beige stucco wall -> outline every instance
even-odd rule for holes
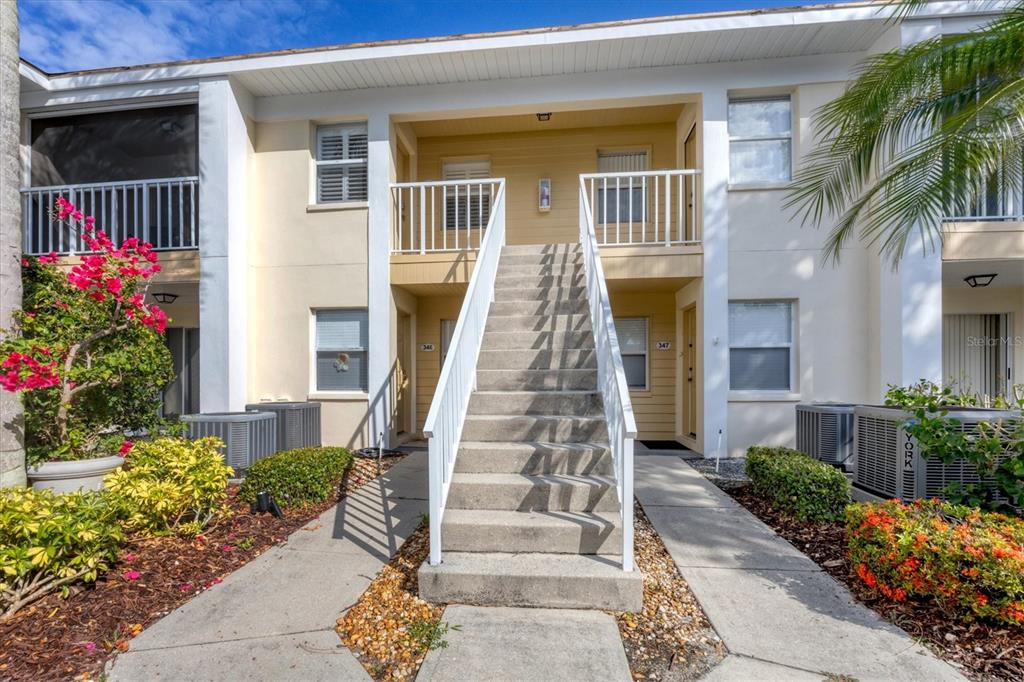
[[[795,403],[815,400],[866,401],[872,399],[871,373],[876,335],[870,333],[878,314],[877,296],[872,296],[872,261],[877,259],[855,240],[844,251],[839,265],[823,261],[821,250],[828,232],[802,226],[784,206],[787,192],[783,189],[729,192],[729,300],[794,300],[798,322],[796,361],[798,382],[791,394],[782,395],[731,393],[728,406],[728,455],[739,456],[752,444],[794,445]],[[811,149],[810,115],[814,109],[841,93],[842,84],[818,84],[799,87],[793,94],[795,125],[794,147],[797,158]]]
[[[419,138],[417,159],[418,177],[421,181],[440,179],[444,160],[490,159],[492,176],[506,178],[506,201],[507,239],[510,244],[574,242],[578,240],[579,220],[578,206],[579,174],[596,172],[598,149],[649,148],[651,169],[676,168],[676,123],[672,123],[584,128],[448,137]],[[552,206],[549,212],[538,212],[538,180],[546,177],[552,180]]]
[[[311,311],[317,308],[367,308],[367,209],[363,206],[346,210],[308,211],[311,176],[311,124],[307,121],[256,124],[256,147],[251,167],[249,193],[253,216],[249,241],[249,400],[254,401],[279,399],[298,400],[315,399],[321,401],[324,443],[361,447],[365,441],[367,397],[358,395],[339,396],[311,391]]]

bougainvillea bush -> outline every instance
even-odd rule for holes
[[[849,506],[846,512],[846,526],[850,560],[860,579],[869,587],[896,601],[914,598],[931,598],[967,620],[980,617],[1024,628],[1024,522],[1017,518],[934,500],[919,500],[909,505],[893,500],[881,503],[862,503]]]
[[[0,388],[21,394],[25,409],[25,442],[28,463],[89,458],[114,453],[124,446],[126,432],[159,427],[160,390],[173,378],[172,360],[162,338],[168,321],[163,309],[145,302],[146,288],[160,267],[151,245],[130,237],[117,245],[87,217],[62,197],[56,201],[55,217],[80,233],[90,252],[72,267],[59,265],[56,255],[23,258],[24,309],[15,314],[16,325],[0,342]]]

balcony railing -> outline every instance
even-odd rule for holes
[[[592,208],[597,243],[602,246],[645,245],[675,245],[698,244],[701,239],[698,207],[700,171],[695,169],[667,170],[586,174],[580,175],[583,192]]]
[[[1020,173],[996,173],[984,183],[975,202],[958,205],[950,209],[946,221],[1024,221],[1024,182]]]
[[[402,254],[420,254],[472,250],[479,250],[491,213],[491,205],[504,179],[488,178],[484,179],[401,183],[391,184],[394,218],[394,233],[392,237],[392,252]]]
[[[87,249],[78,232],[59,222],[54,216],[55,200],[62,196],[73,203],[86,215],[94,215],[98,227],[103,229],[116,244],[131,236],[150,243],[158,250],[198,249],[198,177],[185,177],[33,187],[22,190],[23,211],[24,253],[31,255],[54,253],[65,255],[83,252]]]

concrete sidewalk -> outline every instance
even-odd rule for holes
[[[285,544],[275,547],[230,575],[221,584],[201,594],[143,631],[131,644],[130,650],[116,658],[109,672],[109,680],[147,681],[152,680],[370,680],[369,676],[333,630],[337,617],[357,600],[374,576],[419,525],[427,507],[427,459],[425,451],[413,454],[291,535]]]
[[[731,655],[704,678],[710,680],[819,680],[826,675],[848,675],[859,680],[965,680],[954,668],[942,662],[900,630],[852,599],[848,591],[809,559],[684,462],[679,456],[638,452],[635,461],[635,494]]]

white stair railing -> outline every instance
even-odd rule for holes
[[[622,568],[632,572],[634,563],[633,540],[633,462],[634,446],[637,430],[615,327],[590,204],[586,178],[580,177],[580,241],[584,257],[586,286],[597,361],[598,388],[602,396],[620,508],[623,534]]]
[[[88,251],[80,233],[54,218],[54,209],[56,198],[63,197],[73,203],[85,214],[96,218],[97,226],[103,230],[118,244],[131,236],[150,243],[158,250],[195,249],[199,247],[198,232],[198,176],[32,187],[22,190],[23,249],[25,254],[38,255],[53,252],[63,255]]]
[[[419,254],[475,250],[481,247],[485,229],[489,223],[493,203],[502,180],[493,178],[484,179],[398,183],[391,184],[394,218],[393,223],[392,252],[400,254]]]
[[[591,215],[598,244],[602,246],[659,245],[669,246],[697,244],[702,240],[698,207],[700,170],[694,169],[664,170],[581,174],[582,189],[592,209]]]
[[[424,434],[429,443],[429,489],[430,565],[441,563],[441,524],[471,393],[475,390],[477,363],[490,306],[493,299],[499,259],[506,241],[505,220],[505,180],[497,179],[489,216],[473,271],[441,371],[436,390],[424,424]]]

